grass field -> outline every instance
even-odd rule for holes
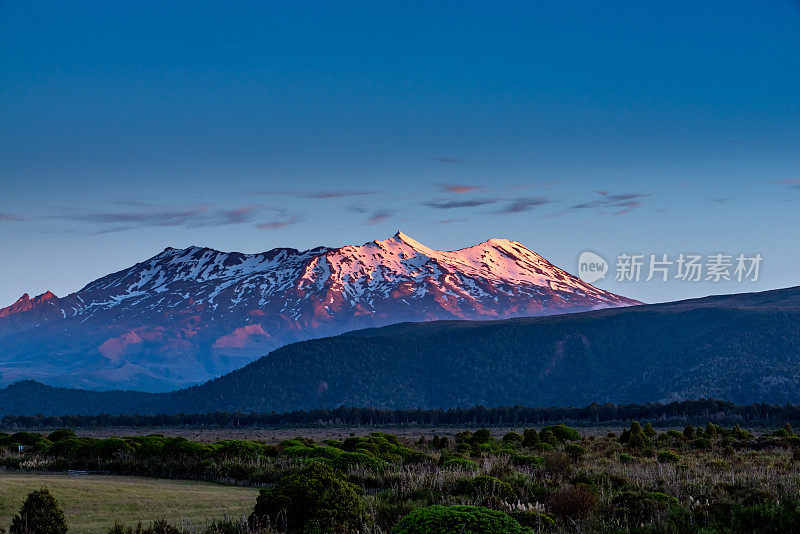
[[[29,492],[44,486],[58,499],[64,510],[71,532],[80,533],[104,533],[116,521],[132,525],[141,520],[143,524],[162,517],[177,525],[198,526],[206,524],[212,518],[232,517],[236,518],[250,514],[259,489],[218,485],[192,481],[183,481],[104,475],[73,476],[58,474],[12,474],[0,472],[0,527],[7,528]]]

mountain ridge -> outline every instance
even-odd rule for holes
[[[121,387],[160,392],[204,381],[242,366],[280,346],[305,339],[334,335],[356,329],[405,321],[502,318],[575,312],[640,303],[588,285],[515,241],[495,238],[454,251],[437,251],[400,232],[388,239],[340,247],[317,247],[303,251],[283,247],[252,255],[194,246],[183,249],[168,247],[149,259],[86,284],[81,290],[60,298],[49,292],[46,298],[24,299],[0,311],[0,384],[31,377],[49,384],[102,389]]]
[[[0,404],[11,414],[94,414],[99,406],[106,413],[145,413],[278,412],[345,407],[445,409],[450,407],[523,405],[532,407],[584,405],[592,402],[641,403],[713,398],[744,404],[762,402],[782,404],[800,401],[800,287],[561,315],[486,321],[441,321],[397,324],[296,343],[282,347],[236,371],[197,386],[170,393],[104,392],[56,389],[27,381],[0,390]]]

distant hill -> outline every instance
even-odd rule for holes
[[[631,305],[637,302],[591,286],[513,240],[494,239],[456,251],[436,251],[400,232],[386,240],[336,248],[320,247],[303,251],[283,247],[257,254],[228,253],[206,248],[166,249],[154,257],[97,280],[76,292],[60,298],[50,292],[31,298],[26,293],[15,303],[0,310],[0,385],[24,379],[32,379],[56,386],[102,389],[122,388],[149,391],[168,391],[202,382],[239,368],[274,349],[292,342],[405,321],[453,319],[494,319],[555,314]]]
[[[479,405],[576,406],[595,402],[640,403],[716,397],[738,403],[766,402],[779,404],[800,402],[800,287],[767,292],[733,295],[558,316],[490,321],[444,321],[402,324],[290,344],[244,367],[200,386],[165,394],[130,392],[94,392],[54,388],[28,381],[0,390],[0,412],[11,414],[122,413],[189,413],[223,411],[264,412],[354,406],[393,408],[442,408]]]

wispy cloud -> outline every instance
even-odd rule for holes
[[[553,203],[555,200],[543,197],[527,197],[513,200],[495,212],[499,214],[512,214],[525,212],[537,207]]]
[[[482,189],[482,186],[471,185],[453,184],[440,184],[439,186],[442,191],[446,193],[455,194],[464,194],[472,192],[478,190]]]
[[[301,217],[289,213],[284,209],[255,204],[230,208],[209,204],[182,206],[172,206],[149,204],[142,202],[116,202],[111,203],[117,206],[124,206],[124,209],[115,209],[79,212],[71,211],[45,217],[47,219],[71,221],[88,228],[91,233],[102,234],[145,228],[166,227],[183,227],[187,229],[253,223],[265,213],[277,214],[278,218],[273,221],[257,224],[256,228],[284,227],[299,221]]]
[[[354,197],[376,194],[379,191],[364,190],[338,189],[336,190],[327,190],[305,191],[294,190],[272,191],[257,191],[256,194],[263,195],[275,195],[294,196],[299,198],[320,199],[328,199]]]
[[[437,157],[436,156],[435,161],[442,163],[451,164],[458,164],[465,163],[465,160],[459,158],[449,157]]]
[[[14,221],[18,222],[30,220],[28,218],[10,213],[0,212],[0,221]]]
[[[256,226],[257,229],[266,230],[275,230],[284,228],[298,223],[304,219],[298,215],[286,215],[275,220],[258,224]]]
[[[794,188],[800,189],[800,179],[786,179],[782,180],[774,180],[770,183],[782,185],[787,185]]]
[[[393,216],[394,212],[390,210],[378,210],[373,213],[367,220],[365,223],[367,225],[373,225],[381,223],[387,220]]]
[[[594,192],[601,197],[590,201],[573,205],[568,209],[573,210],[598,209],[611,211],[615,215],[620,215],[628,213],[644,204],[643,199],[651,195],[648,193],[612,193],[608,191],[599,190]]]
[[[439,200],[424,202],[423,204],[429,207],[440,209],[453,209],[460,208],[477,207],[496,203],[497,199],[469,199],[467,200]]]
[[[436,221],[435,224],[451,224],[461,222],[468,222],[468,219],[451,218],[449,219],[445,219]]]

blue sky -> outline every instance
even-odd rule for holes
[[[199,245],[254,253],[276,247],[356,244],[388,237],[398,229],[435,248],[454,249],[496,236],[517,240],[573,273],[579,252],[593,249],[613,262],[619,253],[761,253],[764,258],[759,283],[620,283],[605,279],[596,285],[647,302],[800,285],[800,3],[788,0],[758,2],[476,2],[330,3],[78,2],[0,1],[0,306],[12,303],[22,292],[66,294],[103,275],[142,260],[169,246]]]

